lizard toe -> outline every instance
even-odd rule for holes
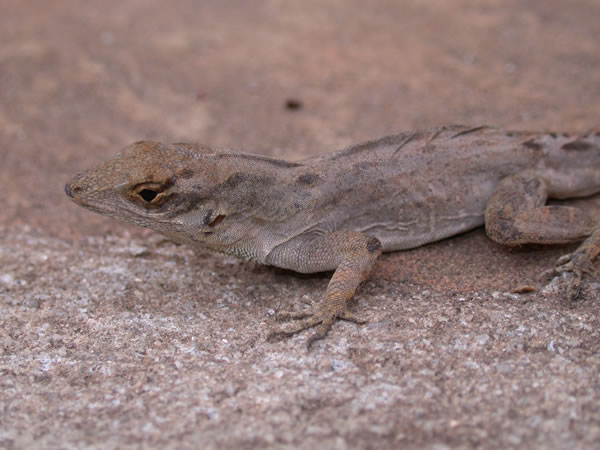
[[[339,314],[337,318],[347,321],[359,324],[364,324],[368,322],[368,319],[354,313],[350,312],[346,310]]]
[[[573,302],[579,299],[582,295],[582,285],[585,278],[590,278],[596,282],[599,282],[599,277],[594,268],[591,256],[586,251],[577,251],[573,253],[565,255],[558,259],[555,267],[544,272],[542,276],[548,279],[558,276],[562,276],[560,284],[564,287],[565,294],[564,298],[568,306],[572,306]]]
[[[307,340],[306,345],[308,350],[310,350],[312,345],[318,340],[323,339],[327,334],[331,328],[335,320],[335,317],[330,317],[320,323],[317,327],[315,331]]]
[[[269,334],[268,339],[269,340],[279,337],[291,336],[307,329],[315,326],[323,322],[323,319],[318,316],[314,315],[310,315],[309,317],[300,318],[295,322],[283,324],[277,327]]]
[[[311,316],[313,312],[307,311],[281,311],[276,314],[276,321],[285,321],[298,320],[306,318]]]
[[[317,308],[314,312],[306,311],[285,311],[277,315],[277,320],[292,320],[292,322],[279,325],[268,335],[267,340],[272,341],[278,338],[294,335],[310,328],[315,327],[315,331],[307,340],[307,347],[309,350],[314,342],[325,337],[337,319],[353,322],[359,324],[363,324],[367,322],[365,318],[350,312],[344,308],[340,311],[335,311],[325,305]]]
[[[564,265],[570,262],[572,259],[574,255],[573,253],[570,253],[560,256],[556,263],[556,267],[559,267]]]

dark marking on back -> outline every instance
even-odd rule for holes
[[[549,134],[552,138],[556,139],[557,138],[557,134],[553,132],[550,132]]]
[[[460,136],[464,136],[464,135],[477,132],[490,127],[484,125],[482,126],[475,127],[464,130],[463,130],[451,136],[450,139],[453,139]]]
[[[565,144],[560,148],[567,151],[585,151],[593,149],[595,147],[592,143],[585,141],[580,140],[576,140]]]
[[[321,179],[320,178],[319,176],[313,173],[305,173],[297,177],[296,181],[301,184],[309,185],[313,185],[314,184]]]
[[[536,140],[532,138],[527,141],[523,142],[522,146],[523,145],[533,150],[540,150],[542,147],[543,146],[539,143],[535,141]]]

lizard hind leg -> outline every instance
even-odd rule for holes
[[[565,244],[581,241],[591,234],[596,224],[582,209],[570,206],[552,205],[545,205],[548,195],[548,189],[546,181],[541,177],[518,173],[501,180],[487,203],[485,213],[485,222],[486,232],[491,239],[502,244],[512,246],[524,244]]]
[[[584,276],[594,273],[592,263],[600,251],[600,228],[594,220],[580,208],[558,205],[546,205],[549,188],[543,177],[533,175],[526,172],[509,176],[500,182],[488,202],[485,213],[486,232],[490,238],[499,243],[511,246],[525,244],[562,244],[578,242],[590,236],[575,252],[560,259],[558,265],[554,270],[544,272],[545,275],[566,273],[566,295],[569,302],[579,296],[581,283]],[[557,190],[556,181],[554,181],[553,191]]]
[[[278,249],[271,257],[277,265],[301,271],[320,271],[336,269],[327,287],[322,303],[315,304],[310,312],[288,313],[281,314],[280,318],[292,320],[291,322],[280,326],[270,334],[269,338],[292,335],[310,328],[315,328],[314,332],[307,340],[308,349],[317,340],[324,338],[333,324],[338,319],[361,323],[367,321],[347,310],[347,302],[352,298],[360,284],[367,279],[381,252],[381,246],[378,240],[358,232],[332,232],[313,240],[291,242]]]

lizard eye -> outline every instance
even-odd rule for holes
[[[157,197],[158,193],[157,191],[150,189],[142,189],[138,194],[143,200],[149,203]]]
[[[155,208],[159,206],[166,200],[166,196],[163,191],[163,187],[157,184],[153,184],[149,186],[139,186],[133,190],[131,194],[138,203],[140,203],[146,207]]]

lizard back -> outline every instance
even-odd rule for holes
[[[312,185],[314,203],[307,220],[313,224],[306,232],[322,233],[338,230],[355,230],[377,237],[386,251],[410,248],[441,239],[482,225],[486,203],[499,180],[509,175],[526,169],[542,171],[578,169],[589,167],[600,177],[600,138],[597,132],[575,137],[565,134],[506,131],[488,127],[450,126],[389,136],[318,157],[302,161],[302,177],[315,181]]]

